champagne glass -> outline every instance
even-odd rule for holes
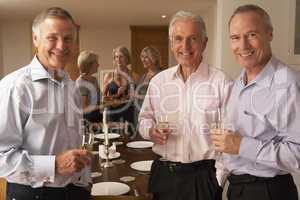
[[[159,132],[163,133],[165,130],[169,128],[169,124],[167,115],[162,115],[164,114],[160,115],[159,115],[156,120],[156,128]],[[168,138],[167,138],[164,148],[164,156],[159,159],[162,161],[166,161],[168,160],[167,155],[167,144]]]
[[[217,129],[221,131],[217,134],[221,134],[225,131],[221,130],[223,129],[222,122],[222,117],[221,108],[219,107],[214,111],[212,113],[212,120],[211,118],[212,122],[210,128],[211,129]],[[217,152],[216,159],[216,160],[220,160],[222,155],[222,153],[221,152]]]
[[[94,138],[94,134],[92,133],[85,133],[82,135],[81,148],[81,149],[85,149],[89,151],[92,151],[93,149]]]
[[[93,149],[94,138],[94,134],[92,133],[88,133],[86,132],[82,134],[81,139],[81,147],[79,148],[87,150],[91,152]],[[89,177],[86,177],[90,175],[90,174],[85,172],[85,173],[79,176],[78,180],[75,184],[75,185],[80,186],[86,186],[87,182],[89,179]],[[86,166],[85,169],[86,171],[86,168],[90,168],[90,166]]]

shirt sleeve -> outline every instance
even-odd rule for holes
[[[273,132],[275,132],[274,137],[264,140],[260,140],[256,138],[248,137],[243,137],[241,142],[239,155],[243,157],[264,165],[274,168],[289,172],[300,172],[300,136],[299,132],[300,128],[300,97],[299,82],[294,84],[293,84],[286,88],[281,88],[276,91],[276,101],[275,106],[271,114],[263,116],[263,120],[266,126],[270,127]],[[253,151],[249,151],[249,149],[253,149]]]
[[[23,129],[29,116],[30,102],[24,93],[24,88],[17,90],[15,86],[10,86],[13,84],[6,84],[1,81],[0,88],[2,94],[0,98],[0,112],[2,115],[0,122],[0,177],[14,178],[14,180],[18,180],[22,183],[34,184],[36,182],[53,182],[55,174],[55,156],[49,156],[31,155],[27,150],[22,147],[24,134]]]

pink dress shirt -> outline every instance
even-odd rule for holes
[[[188,163],[206,159],[215,159],[216,155],[209,134],[209,128],[217,119],[218,108],[222,114],[221,119],[225,117],[226,112],[225,107],[231,90],[232,82],[221,70],[210,67],[205,62],[201,62],[196,71],[190,75],[185,83],[180,73],[180,67],[177,65],[161,72],[154,77],[151,81],[143,104],[139,116],[139,131],[143,138],[150,139],[149,133],[149,129],[155,125],[157,117],[162,114],[167,115],[169,122],[174,129],[167,141],[167,145],[154,144],[153,151],[157,154],[163,156],[166,154],[169,160],[184,163]]]

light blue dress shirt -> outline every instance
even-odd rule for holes
[[[65,72],[63,72],[63,80],[59,82],[52,78],[40,63],[35,56],[30,64],[8,75],[1,80],[0,85],[1,96],[0,97],[0,111],[1,115],[0,126],[0,176],[5,178],[10,182],[28,185],[35,187],[47,186],[52,187],[62,187],[70,183],[75,183],[78,179],[81,173],[77,173],[72,176],[62,176],[55,173],[55,156],[67,150],[80,147],[81,135],[81,124],[82,114],[80,113],[81,103],[81,98],[78,91],[76,91],[74,82],[69,79]]]
[[[279,174],[285,174],[291,172],[299,172],[300,164],[300,77],[298,73],[287,66],[273,56],[264,68],[253,81],[246,85],[243,80],[245,75],[245,71],[242,72],[240,77],[235,82],[228,105],[226,127],[243,136],[240,147],[240,151],[238,155],[233,155],[223,154],[223,160],[226,167],[232,174],[240,175],[241,174],[249,174],[262,177],[272,177]]]

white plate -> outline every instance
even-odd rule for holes
[[[140,161],[132,163],[130,166],[132,168],[139,171],[147,171],[147,172],[151,170],[151,166],[153,162],[153,160],[148,160],[144,161]]]
[[[101,182],[99,183],[93,184],[92,188],[91,195],[95,196],[104,195],[120,195],[128,193],[130,191],[130,187],[127,185],[123,183],[115,182]]]
[[[116,133],[108,133],[108,139],[115,139],[120,137],[120,135]],[[103,133],[101,134],[95,134],[94,137],[98,139],[103,139],[104,141],[104,134]]]
[[[134,148],[149,148],[153,146],[153,142],[149,141],[135,141],[127,143],[127,147]]]
[[[109,159],[115,159],[119,157],[120,157],[120,153],[118,152],[116,152],[112,154],[109,154]],[[101,156],[102,159],[106,159],[106,156]]]

